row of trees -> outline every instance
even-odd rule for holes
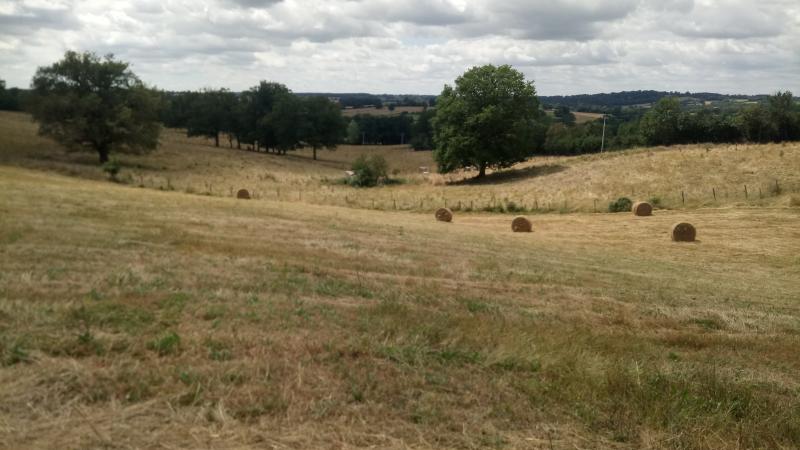
[[[13,111],[22,111],[29,91],[17,88],[6,88],[6,82],[0,78],[0,110]]]
[[[315,154],[319,148],[332,148],[346,138],[349,142],[392,143],[409,142],[417,149],[434,148],[434,157],[442,173],[473,166],[482,177],[488,168],[505,168],[538,153],[577,153],[598,151],[603,130],[599,121],[576,126],[574,115],[566,108],[559,108],[552,119],[541,110],[533,83],[511,67],[490,65],[472,68],[457,79],[454,86],[446,86],[438,98],[436,111],[428,110],[413,119],[408,113],[392,117],[356,116],[349,123],[342,119],[340,107],[323,96],[296,96],[283,84],[263,82],[242,93],[233,93],[224,89],[161,95],[143,84],[130,70],[127,63],[89,53],[67,52],[63,60],[36,70],[28,105],[43,134],[53,137],[72,150],[95,150],[104,163],[113,151],[140,152],[156,147],[161,125],[185,128],[190,136],[207,136],[219,144],[220,136],[228,136],[228,145],[282,153],[309,145]],[[788,91],[769,97],[765,103],[751,105],[733,114],[710,110],[684,111],[676,98],[665,98],[640,117],[610,117],[605,131],[609,149],[640,145],[668,145],[693,142],[772,141],[800,139],[800,109]]]
[[[112,152],[144,152],[157,147],[162,122],[169,126],[185,126],[188,135],[211,137],[219,146],[220,134],[227,134],[231,146],[245,144],[256,150],[263,149],[283,153],[306,145],[314,149],[314,159],[318,149],[335,147],[343,139],[344,125],[339,107],[323,96],[298,97],[282,84],[264,82],[238,95],[226,90],[209,90],[163,96],[146,86],[129,68],[127,63],[116,60],[110,55],[103,58],[91,53],[70,52],[51,66],[39,67],[33,79],[30,99],[25,103],[39,125],[40,134],[54,138],[70,150],[91,150],[97,152],[101,163],[107,162]]]
[[[675,97],[661,99],[648,111],[637,115],[631,112],[628,116],[608,116],[606,122],[605,149],[621,149],[639,146],[668,145],[697,143],[774,142],[800,140],[800,105],[794,100],[791,92],[780,92],[767,98],[765,102],[747,105],[737,111],[704,108],[697,110],[685,109]],[[548,130],[544,150],[550,154],[577,154],[600,151],[603,133],[602,120],[576,125],[565,107],[557,109]]]
[[[164,124],[170,127],[186,128],[188,136],[202,136],[214,139],[215,145],[219,147],[221,135],[227,136],[230,147],[242,148],[242,143],[254,150],[272,151],[281,154],[305,146],[312,147],[314,160],[319,148],[335,148],[344,136],[344,123],[339,106],[324,97],[318,96],[296,96],[283,84],[262,81],[259,85],[239,94],[224,89],[177,93],[165,96],[161,117]]]

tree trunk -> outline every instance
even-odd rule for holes
[[[317,160],[317,149],[316,147],[312,147],[313,151],[313,160]]]
[[[219,133],[216,133],[214,137],[215,139],[215,147],[219,147]]]
[[[485,163],[481,163],[479,166],[479,173],[477,177],[477,178],[481,178],[485,176],[486,174],[486,165]]]
[[[229,146],[232,150],[233,146],[233,136],[230,134],[228,134]]]
[[[99,160],[100,164],[103,164],[109,161],[109,150],[106,148],[100,148],[102,149],[98,149],[99,156]]]

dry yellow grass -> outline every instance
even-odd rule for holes
[[[418,113],[422,112],[426,109],[421,106],[398,106],[391,110],[387,107],[384,107],[380,109],[372,108],[352,108],[341,110],[344,117],[351,117],[357,115],[395,116],[397,116],[403,113]]]
[[[239,188],[247,188],[255,198],[284,200],[382,210],[400,209],[431,212],[444,206],[459,210],[500,209],[511,201],[515,206],[537,211],[605,211],[609,202],[625,195],[633,200],[658,201],[654,206],[675,209],[703,207],[789,206],[800,193],[800,143],[757,145],[699,145],[651,148],[571,157],[536,157],[509,170],[490,175],[484,183],[464,181],[476,174],[468,171],[445,176],[420,174],[420,167],[436,168],[429,152],[414,152],[403,146],[342,146],[335,151],[318,153],[321,160],[311,163],[311,150],[301,150],[284,157],[215,147],[204,139],[188,139],[177,130],[166,130],[160,147],[154,154],[143,156],[123,155],[121,179],[130,185],[220,196],[233,196]],[[65,154],[57,144],[35,136],[35,126],[26,115],[0,112],[0,132],[3,148],[0,163],[50,170],[86,178],[103,179],[104,175],[91,154]],[[384,154],[395,177],[407,183],[372,189],[359,189],[337,184],[356,157],[365,153]]]
[[[603,118],[603,114],[599,113],[581,112],[573,112],[574,115],[578,124],[599,120]]]
[[[512,234],[503,215],[462,215],[444,231],[428,214],[375,211],[269,200],[250,201],[158,191],[0,166],[0,429],[0,448],[190,447],[229,448],[431,448],[717,448],[796,447],[800,442],[800,383],[796,375],[800,370],[800,212],[789,208],[665,210],[647,219],[625,214],[538,215],[536,233]],[[696,223],[703,230],[698,244],[670,243],[669,225],[681,219]]]

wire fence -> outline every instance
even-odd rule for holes
[[[484,192],[477,196],[454,195],[446,188],[418,194],[397,190],[387,193],[379,188],[364,188],[358,189],[339,185],[299,187],[284,186],[250,189],[252,199],[300,202],[312,204],[341,206],[364,209],[429,212],[446,206],[454,211],[477,212],[510,213],[529,212],[533,213],[608,212],[610,203],[624,196],[634,201],[647,201],[657,208],[673,209],[735,205],[739,204],[757,206],[771,202],[774,198],[787,194],[800,193],[800,181],[772,179],[772,180],[737,185],[711,185],[695,186],[658,192],[632,189],[628,192],[619,192],[602,195],[567,196],[551,192],[502,195],[492,192]],[[176,184],[170,177],[147,176],[141,175],[127,178],[124,182],[141,187],[220,197],[234,197],[240,187],[206,182],[199,184]]]

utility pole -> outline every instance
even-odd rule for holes
[[[362,132],[362,145],[365,145],[365,132]]]
[[[604,141],[606,122],[606,116],[607,115],[603,114],[603,125],[601,143],[601,154],[604,150]]]

